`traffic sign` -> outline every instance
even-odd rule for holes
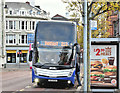
[[[91,22],[91,30],[97,30],[97,22],[98,21],[94,20],[89,21]]]

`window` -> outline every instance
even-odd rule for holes
[[[16,42],[16,38],[15,34],[10,34],[6,35],[6,43],[9,44],[15,44]]]
[[[26,45],[27,43],[27,34],[26,36]]]
[[[22,13],[23,16],[25,14],[23,10]]]
[[[16,21],[14,21],[14,29],[16,29]]]
[[[22,29],[24,29],[24,21],[22,21]]]
[[[24,43],[24,35],[22,35],[21,39],[22,37],[22,43]]]
[[[10,16],[12,14],[12,10],[10,10]]]
[[[114,22],[114,36],[117,36],[117,22]]]
[[[9,29],[13,29],[13,21],[9,21]]]
[[[23,44],[27,44],[27,35],[19,35],[19,43]]]
[[[6,29],[8,29],[8,21],[6,21]]]
[[[31,24],[32,22],[30,20],[30,31],[31,29]]]
[[[34,30],[35,25],[34,27],[35,23],[34,20],[32,25],[33,27],[32,26],[33,30]]]
[[[9,35],[9,43],[13,43],[13,35]]]
[[[28,29],[27,26],[27,20],[26,23],[26,31]]]
[[[19,29],[21,29],[21,21],[19,21]]]
[[[8,35],[6,35],[6,43],[8,43]]]
[[[27,63],[27,53],[23,53],[23,51],[20,59],[21,64],[22,63]]]
[[[16,43],[16,35],[14,35],[14,43]]]
[[[7,53],[7,63],[16,63],[16,53],[14,53],[10,52],[12,53]]]
[[[37,12],[38,15],[40,15],[40,12]]]

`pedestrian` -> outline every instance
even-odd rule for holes
[[[80,65],[79,67],[78,63],[76,63],[76,75],[78,83],[78,86],[81,86],[82,85],[80,81],[80,75],[79,77],[80,73]]]

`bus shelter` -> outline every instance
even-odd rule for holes
[[[120,89],[120,83],[119,85],[120,79],[119,80],[120,76],[120,38],[91,38],[90,56],[90,60],[91,64],[90,68],[91,70],[90,74],[91,78],[90,77],[91,83],[91,90],[97,92],[97,91],[101,91],[105,92],[106,91],[112,92],[118,89]]]

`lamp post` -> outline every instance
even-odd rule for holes
[[[119,24],[118,22],[118,26],[119,30],[118,28],[119,32],[119,37],[120,35],[120,2],[119,0],[118,7],[119,5],[118,10],[118,20]]]
[[[84,52],[83,50],[83,55],[84,69],[84,92],[86,93],[87,91],[87,0],[84,0],[84,29],[83,42],[83,48]]]

